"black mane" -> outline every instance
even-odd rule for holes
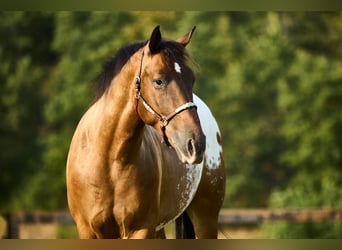
[[[146,42],[139,42],[125,46],[118,50],[114,57],[113,57],[106,62],[104,64],[101,71],[95,79],[95,101],[99,99],[105,92],[109,86],[113,78],[119,73],[121,69],[127,62],[130,57],[146,44]],[[187,61],[188,57],[187,53],[185,51],[184,46],[179,43],[172,41],[162,41],[159,46],[157,53],[161,53],[165,61],[171,66],[173,62],[177,60],[181,63]]]
[[[137,43],[136,43],[125,46],[118,50],[114,57],[113,57],[104,63],[101,71],[95,79],[95,100],[97,100],[102,96],[109,86],[113,78],[119,73],[121,69],[126,63],[131,56],[141,48],[144,46],[145,42],[139,42]]]

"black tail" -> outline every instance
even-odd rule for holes
[[[187,213],[185,212],[183,212],[176,220],[175,224],[176,226],[176,239],[195,239],[195,234],[193,225]]]

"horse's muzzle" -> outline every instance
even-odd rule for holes
[[[204,135],[203,134],[198,137],[196,139],[192,137],[185,140],[184,139],[185,143],[175,143],[174,147],[179,158],[183,163],[190,164],[197,164],[202,162],[203,161],[203,157],[205,150],[206,140]]]

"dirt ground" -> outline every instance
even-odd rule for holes
[[[45,239],[68,238],[77,238],[76,229],[72,226],[66,226],[62,227],[55,224],[37,224],[33,225],[27,224],[22,224],[19,228],[19,235],[20,239]],[[259,228],[245,228],[241,227],[233,228],[223,228],[219,228],[218,239],[256,239],[261,237]],[[6,222],[3,217],[0,216],[0,238],[4,237],[6,233]],[[167,238],[174,238],[174,224],[166,226],[166,234]]]
[[[6,222],[4,218],[0,216],[0,239],[4,237],[6,232],[6,228],[7,226]]]

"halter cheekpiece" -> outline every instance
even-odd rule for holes
[[[142,64],[144,55],[144,51],[143,49],[141,56],[139,68],[138,73],[135,79],[135,89],[136,109],[137,111],[139,101],[140,99],[147,111],[148,111],[152,114],[157,117],[160,123],[160,126],[163,133],[163,140],[167,146],[171,147],[170,143],[166,134],[166,127],[175,116],[184,111],[191,108],[197,108],[196,104],[192,102],[188,102],[181,105],[173,111],[173,112],[166,116],[163,115],[154,110],[151,105],[149,105],[142,95],[140,91],[141,87],[141,82]]]

